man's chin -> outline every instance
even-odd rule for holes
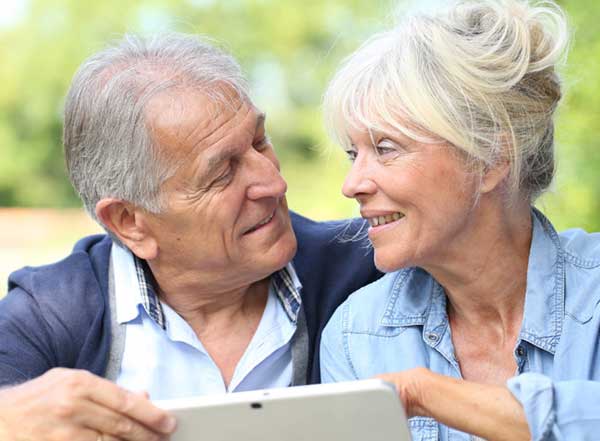
[[[285,232],[269,251],[273,258],[274,264],[274,271],[282,268],[288,264],[295,256],[297,249],[297,239],[290,225],[289,231]]]
[[[272,273],[282,268],[290,262],[296,254],[297,246],[297,242],[295,234],[293,230],[290,216],[285,200],[283,200],[277,210],[273,219],[270,224],[265,225],[264,230],[258,230],[245,236],[246,250],[249,254],[254,256],[255,263],[263,262],[264,268],[269,270]]]

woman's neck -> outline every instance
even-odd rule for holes
[[[531,211],[528,203],[510,206],[493,200],[483,200],[473,214],[474,218],[473,228],[455,240],[442,260],[423,267],[445,288],[448,299],[448,311],[452,318],[468,325],[495,324],[507,329],[521,323],[526,286],[528,262],[532,234]]]

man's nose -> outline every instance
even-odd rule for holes
[[[271,197],[280,198],[284,196],[287,190],[287,184],[280,173],[279,166],[279,162],[272,151],[266,154],[252,149],[248,158],[250,168],[251,178],[247,191],[247,195],[248,199],[255,200]]]
[[[353,163],[344,181],[342,188],[342,192],[346,197],[359,199],[362,196],[375,193],[377,187],[371,175],[369,160],[367,156],[359,154]]]

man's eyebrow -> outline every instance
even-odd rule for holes
[[[208,165],[209,173],[219,165],[237,154],[239,149],[238,147],[226,147],[208,158]],[[263,126],[265,122],[266,118],[266,113],[262,113],[257,116],[255,130],[257,130]]]
[[[219,165],[224,162],[229,160],[229,159],[237,154],[239,148],[233,147],[229,147],[221,150],[217,152],[213,155],[208,158],[208,171],[209,173],[215,169]]]

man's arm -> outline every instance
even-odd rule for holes
[[[39,303],[27,292],[19,287],[14,287],[0,302],[0,386],[15,385],[38,376],[58,365],[53,348],[60,345],[56,344],[57,338],[52,333],[42,313]],[[60,343],[61,350],[68,353],[70,348],[69,340]]]
[[[86,338],[67,326],[58,310],[60,306],[46,304],[44,297],[35,297],[19,286],[14,286],[0,303],[0,388],[0,423],[0,441],[71,441],[77,439],[95,441],[100,438],[104,441],[122,440],[126,441],[159,440],[172,431],[175,424],[173,419],[164,411],[153,406],[145,395],[129,392],[108,381],[83,370],[56,368],[56,366],[73,366],[79,353],[80,344],[75,343],[75,339]],[[75,318],[83,321],[88,318],[84,313]]]
[[[100,439],[104,441],[120,440],[127,441],[158,441],[166,438],[175,429],[175,419],[165,411],[154,406],[145,395],[129,392],[108,381],[84,371],[58,368],[50,371],[40,377],[17,386],[0,389],[0,439],[4,441],[69,441],[77,439],[94,441]]]

